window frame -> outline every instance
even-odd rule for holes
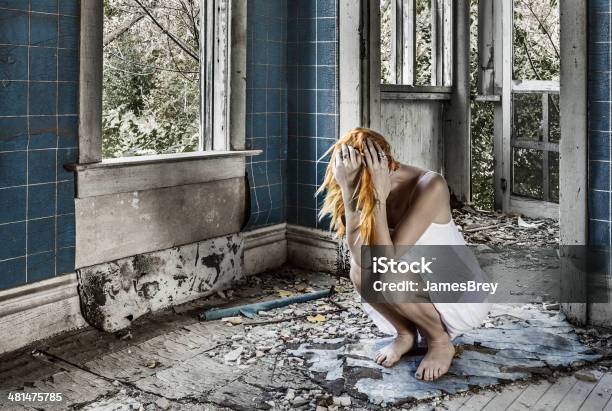
[[[190,159],[210,158],[210,151],[233,153],[237,155],[253,155],[251,151],[244,150],[245,136],[244,124],[246,87],[244,76],[246,69],[246,2],[238,0],[200,0],[202,5],[207,7],[207,23],[201,25],[201,32],[206,34],[206,47],[200,47],[201,62],[200,67],[202,78],[206,80],[200,82],[201,99],[200,118],[201,127],[199,149]],[[80,32],[79,143],[79,165],[95,163],[108,164],[115,168],[122,163],[122,159],[103,159],[102,154],[103,33],[104,16],[103,11],[103,1],[81,1],[81,27],[88,27]],[[132,167],[140,162],[144,163],[170,161],[183,159],[182,153],[172,153],[123,158],[125,163]],[[231,121],[232,116],[240,121]],[[77,165],[72,168],[78,171]]]
[[[430,92],[443,94],[452,92],[453,82],[454,24],[454,9],[452,0],[431,0],[431,48],[432,52],[431,77],[431,85],[415,85],[416,69],[416,28],[416,0],[391,0],[391,49],[392,83],[387,84],[381,83],[381,91],[396,93],[407,92],[424,93]],[[402,46],[398,47],[398,39],[402,39]]]

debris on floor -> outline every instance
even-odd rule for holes
[[[476,209],[470,205],[464,205],[461,209],[453,209],[453,217],[456,223],[460,228],[466,240],[471,244],[485,244],[492,247],[505,247],[512,246],[523,247],[527,246],[542,247],[556,247],[559,243],[559,226],[558,221],[552,219],[538,218],[540,219],[530,218],[516,214],[510,214]]]
[[[262,276],[249,278],[244,285],[210,303],[218,307],[234,306],[326,289],[334,285],[336,293],[331,297],[259,312],[252,318],[238,316],[212,321],[198,321],[197,317],[206,307],[197,302],[160,313],[145,321],[137,320],[130,332],[131,338],[123,338],[91,329],[82,330],[37,345],[36,356],[30,351],[0,359],[0,407],[17,404],[3,404],[7,392],[63,392],[63,402],[38,406],[45,409],[180,410],[217,410],[292,409],[331,411],[366,408],[372,410],[409,408],[438,395],[440,401],[451,392],[456,396],[467,395],[471,387],[501,386],[511,381],[538,378],[553,378],[562,370],[579,371],[585,385],[590,376],[583,368],[601,356],[607,357],[607,344],[595,344],[607,334],[586,330],[577,335],[558,310],[545,308],[542,304],[522,306],[497,306],[488,322],[480,329],[460,337],[456,342],[463,345],[463,353],[456,359],[451,373],[437,382],[416,381],[412,379],[419,357],[406,357],[394,369],[381,368],[370,359],[370,351],[385,338],[362,311],[360,299],[347,279],[286,268]],[[586,342],[599,351],[592,351]]]
[[[555,368],[579,366],[596,361],[601,356],[588,347],[582,344],[571,326],[560,312],[551,313],[535,306],[516,307],[496,305],[484,327],[468,332],[454,341],[463,349],[454,361],[447,375],[434,382],[419,381],[413,376],[423,355],[406,355],[395,367],[387,369],[371,361],[373,353],[392,340],[363,339],[350,343],[341,338],[327,339],[304,343],[289,353],[305,360],[312,378],[331,392],[349,392],[352,396],[365,399],[377,405],[398,404],[466,391],[471,387],[485,387],[509,381],[523,380],[535,375],[551,375]]]

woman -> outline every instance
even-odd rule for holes
[[[338,236],[345,238],[351,254],[351,279],[356,289],[360,292],[361,282],[361,245],[405,246],[410,245],[466,245],[464,240],[453,221],[449,205],[449,193],[444,179],[438,174],[415,167],[398,163],[392,156],[390,146],[383,136],[372,130],[364,128],[355,128],[345,135],[327,152],[332,154],[324,181],[317,193],[326,191],[326,197],[320,214],[321,218],[330,214],[332,228],[336,230]],[[417,330],[427,341],[427,352],[415,374],[416,378],[429,381],[437,379],[448,371],[455,353],[451,340],[460,333],[480,325],[488,313],[488,304],[432,303],[426,295],[417,303],[379,303],[365,304],[366,311],[383,331],[391,327],[396,335],[393,342],[376,353],[374,358],[377,363],[390,367],[397,363],[401,357],[415,346],[417,339]]]

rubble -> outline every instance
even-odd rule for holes
[[[464,205],[461,209],[453,209],[453,219],[462,232],[467,242],[471,244],[485,244],[490,247],[497,248],[512,246],[523,247],[557,247],[559,243],[559,227],[558,220],[539,218],[538,219],[530,218],[516,214],[510,214],[476,209],[470,205]]]

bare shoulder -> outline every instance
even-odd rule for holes
[[[438,201],[442,200],[449,199],[450,196],[447,183],[443,176],[437,173],[430,172],[424,175],[420,182],[419,186],[420,197],[429,200]]]

